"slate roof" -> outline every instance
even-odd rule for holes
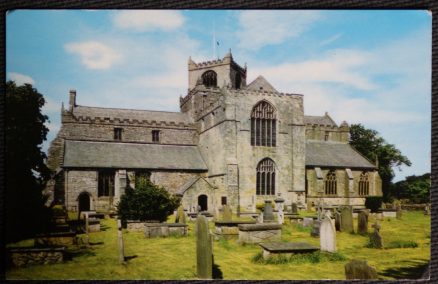
[[[262,75],[259,76],[249,84],[246,87],[246,89],[250,90],[259,91],[261,90],[271,92],[278,92]]]
[[[153,144],[120,143],[108,142],[99,142],[81,141],[65,140],[65,150],[63,168],[114,168],[137,169],[158,169],[181,170],[187,170],[206,171],[208,169],[200,154],[199,149],[195,146],[181,146]]]
[[[322,141],[314,141],[310,140],[306,142],[306,166],[332,167],[355,168],[375,168],[375,165],[373,164],[367,159],[358,152],[349,144],[345,143]]]
[[[304,122],[305,124],[318,125],[324,125],[333,126],[337,126],[336,124],[327,113],[323,116],[304,116]]]
[[[105,117],[112,119],[116,118],[123,119],[139,120],[140,121],[145,120],[150,121],[154,120],[158,122],[159,121],[173,122],[180,123],[189,123],[191,122],[189,117],[186,113],[176,112],[157,111],[128,109],[112,108],[91,107],[78,105],[74,107],[73,112],[75,116],[89,117],[93,118],[98,117],[104,118]]]

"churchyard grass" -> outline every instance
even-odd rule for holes
[[[252,260],[262,251],[258,245],[239,245],[236,239],[214,241],[213,248],[215,269],[213,274],[215,278],[235,279],[345,279],[344,266],[352,258],[368,260],[368,264],[375,267],[380,279],[418,278],[421,274],[430,258],[430,216],[424,216],[422,212],[404,212],[402,219],[386,218],[381,221],[381,233],[384,245],[393,247],[389,249],[379,249],[367,248],[368,237],[356,234],[337,232],[337,252],[339,257],[332,259],[325,257],[319,257],[319,262],[315,262],[315,258],[310,257],[297,261],[279,261],[273,264],[264,262],[256,263]],[[196,279],[196,243],[194,229],[194,222],[189,222],[189,237],[176,237],[145,239],[143,232],[128,232],[124,230],[124,237],[126,264],[118,264],[117,227],[115,219],[106,219],[101,221],[103,231],[90,234],[90,247],[80,246],[70,248],[72,258],[61,264],[31,266],[24,268],[13,268],[6,271],[6,279],[158,279]],[[319,239],[311,237],[309,231],[288,222],[283,227],[282,241],[306,242],[319,247]],[[394,244],[408,244],[415,241],[418,247],[398,248]],[[32,242],[27,240],[14,245],[28,245]],[[369,232],[371,232],[374,219],[370,217]],[[211,221],[209,227],[213,230],[214,225]],[[355,229],[357,224],[355,218]]]

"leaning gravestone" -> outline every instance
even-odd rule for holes
[[[396,208],[396,217],[397,219],[401,219],[402,217],[402,212],[401,205],[397,205]]]
[[[291,212],[293,215],[297,215],[299,214],[298,212],[298,208],[297,203],[292,203],[291,208]]]
[[[350,233],[354,232],[353,221],[352,207],[350,206],[343,206],[341,210],[341,226],[340,228],[342,232],[346,232]]]
[[[119,263],[123,264],[124,263],[125,263],[124,251],[124,247],[122,231],[122,223],[120,219],[117,220],[118,228],[118,243],[119,259]]]
[[[335,225],[336,231],[340,231],[341,229],[341,213],[339,211],[335,210],[334,215],[335,221]]]
[[[346,278],[347,280],[356,279],[378,279],[376,269],[368,265],[366,261],[353,259],[348,263],[345,266],[345,272]]]
[[[176,218],[175,223],[180,223],[185,224],[186,222],[186,217],[184,209],[184,208],[182,205],[178,207],[177,214]]]
[[[365,211],[361,211],[358,215],[358,231],[357,229],[358,234],[367,234],[368,232],[368,217],[366,212]]]
[[[320,222],[320,220],[314,220],[313,223],[312,229],[311,233],[310,233],[312,237],[319,237],[320,233],[321,220]]]
[[[336,230],[330,217],[327,216],[327,217],[322,220],[320,227],[320,249],[321,251],[334,252],[336,251]]]
[[[231,221],[232,219],[232,210],[230,206],[226,205],[224,205],[223,208],[223,213],[222,217],[223,221]]]
[[[196,246],[197,260],[197,277],[201,279],[212,279],[213,255],[211,235],[209,234],[208,221],[206,217],[202,215],[198,215],[196,223],[197,247]]]
[[[274,220],[273,210],[272,205],[272,201],[270,200],[266,200],[265,203],[263,214],[263,222],[273,222]]]
[[[379,232],[381,226],[380,226],[377,221],[372,227],[374,228],[374,232],[370,235],[370,246],[373,248],[383,248],[383,241],[381,236]]]

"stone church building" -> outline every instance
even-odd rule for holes
[[[303,208],[322,199],[326,205],[339,205],[346,204],[362,207],[367,195],[381,195],[381,181],[375,166],[349,145],[349,125],[345,122],[338,126],[327,113],[321,116],[305,116],[303,106],[303,95],[279,92],[260,75],[253,82],[247,83],[247,68],[235,63],[230,51],[223,59],[197,63],[190,58],[188,62],[188,94],[180,99],[180,112],[173,112],[80,106],[76,102],[76,91],[70,91],[68,107],[61,109],[62,125],[59,132],[49,148],[48,166],[57,173],[51,184],[55,202],[65,204],[68,210],[89,210],[106,211],[114,209],[127,186],[135,187],[135,179],[142,175],[174,194],[182,196],[182,204],[189,211],[204,210],[212,212],[227,204],[232,206],[234,212],[255,212],[257,204],[280,197],[284,199],[287,208],[293,201]]]

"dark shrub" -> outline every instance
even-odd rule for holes
[[[367,196],[365,202],[365,206],[366,208],[371,210],[372,213],[376,213],[379,208],[381,208],[382,204],[382,197],[380,196]]]
[[[179,198],[169,194],[164,188],[154,184],[146,178],[142,178],[137,184],[137,188],[134,189],[129,187],[127,188],[125,193],[122,197],[117,207],[118,212],[117,213],[122,220],[138,220],[142,221],[149,220],[154,220],[162,222],[166,221],[167,217],[179,206]]]

